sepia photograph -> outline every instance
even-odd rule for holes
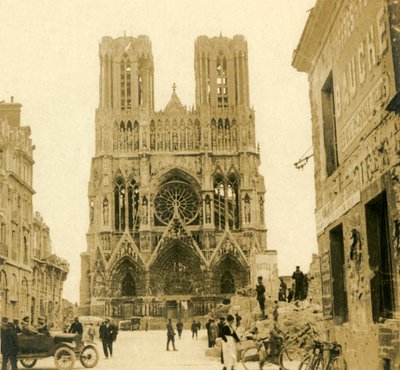
[[[400,370],[400,2],[396,0],[194,0],[81,0],[0,0],[0,264],[1,370],[36,369],[263,370]]]

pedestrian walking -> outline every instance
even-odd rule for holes
[[[178,321],[176,325],[177,330],[179,339],[181,339],[181,337],[183,329],[183,324],[181,320],[182,319],[178,319]]]
[[[81,336],[82,338],[83,332],[83,328],[82,323],[79,322],[79,318],[77,317],[75,317],[73,322],[70,327],[68,331],[68,333],[77,334]]]
[[[169,351],[169,345],[170,341],[172,343],[173,351],[177,351],[177,349],[175,347],[175,339],[174,341],[175,336],[175,332],[172,324],[172,320],[170,319],[168,319],[167,328],[167,343],[166,350]]]
[[[286,301],[287,297],[287,285],[284,281],[283,278],[280,278],[280,284],[278,298],[279,301]]]
[[[222,333],[222,346],[223,360],[224,370],[234,370],[236,365],[237,359],[237,344],[240,340],[233,327],[233,325],[235,318],[231,315],[227,315],[227,323],[224,325]]]
[[[259,304],[260,309],[262,316],[263,319],[266,318],[265,315],[265,287],[262,280],[263,280],[262,276],[259,276],[257,279],[256,292],[256,298]]]
[[[92,322],[91,324],[90,322],[90,327],[89,325],[88,331],[89,341],[93,342],[94,341],[94,337],[96,332],[94,327]]]
[[[295,282],[294,300],[301,300],[304,298],[303,297],[304,275],[299,266],[296,266],[296,269],[292,276],[292,278]]]
[[[213,347],[211,346],[210,335],[210,327],[212,319],[213,318],[209,318],[206,324],[205,325],[207,332],[208,344],[208,348],[209,348]]]
[[[1,324],[1,343],[2,365],[2,370],[7,370],[7,365],[9,361],[12,370],[18,370],[17,363],[18,344],[17,341],[17,334],[13,323],[9,322],[7,317],[3,317]]]
[[[218,329],[218,338],[222,338],[223,334],[223,329],[225,325],[225,319],[224,317],[220,317],[219,321],[217,325]],[[220,353],[221,355],[221,363],[223,363],[223,353],[222,349]]]
[[[201,329],[201,323],[199,320],[197,323],[198,331],[202,330]]]
[[[191,326],[192,335],[192,339],[194,339],[196,337],[197,340],[198,338],[198,325],[195,321],[194,319]]]
[[[210,330],[209,328],[210,334],[210,347],[214,347],[216,343],[216,339],[218,338],[218,326],[214,319],[211,319],[210,326]]]
[[[117,335],[117,328],[112,324],[108,318],[100,325],[99,332],[99,336],[102,342],[103,350],[106,360],[109,356],[112,357],[113,355],[113,343],[116,339]]]

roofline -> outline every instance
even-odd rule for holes
[[[292,58],[292,66],[300,72],[310,72],[313,66],[316,55],[318,51],[323,45],[323,41],[326,39],[327,33],[332,23],[333,17],[341,7],[344,0],[333,1],[329,0],[317,0],[315,6],[311,9],[300,39],[296,49],[294,50]]]

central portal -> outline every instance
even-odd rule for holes
[[[154,293],[168,295],[185,295],[198,294],[201,289],[202,276],[202,272],[200,267],[201,263],[200,259],[194,251],[191,245],[180,240],[173,240],[166,246],[161,251],[158,256],[151,269],[151,289],[154,290]]]

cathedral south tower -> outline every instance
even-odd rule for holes
[[[269,294],[276,294],[271,288],[277,277],[274,251],[267,251],[264,212],[265,192],[264,179],[259,173],[260,157],[255,138],[255,115],[250,105],[249,90],[247,43],[243,36],[237,35],[232,38],[199,36],[195,42],[194,60],[196,107],[190,110],[181,104],[174,84],[168,104],[160,111],[154,110],[154,64],[150,39],[146,36],[113,38],[104,36],[99,46],[100,72],[99,106],[96,112],[96,150],[92,160],[88,196],[90,224],[87,236],[87,251],[81,255],[80,309],[82,314],[107,315],[120,319],[141,316],[156,318],[204,315],[216,305],[248,285],[254,285],[255,277],[260,274],[266,276],[267,289],[271,282]]]

